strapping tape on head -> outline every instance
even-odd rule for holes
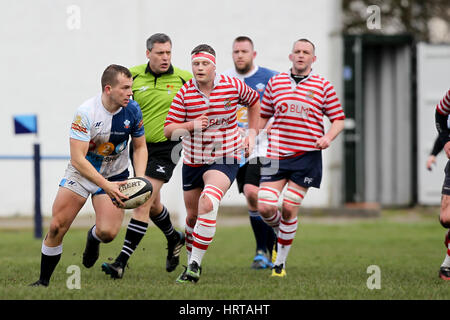
[[[192,55],[191,58],[191,60],[192,62],[200,59],[204,59],[209,60],[213,65],[217,65],[216,64],[215,56],[207,52],[203,51]]]

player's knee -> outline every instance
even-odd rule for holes
[[[306,193],[306,191],[293,187],[288,187],[284,193],[283,202],[283,207],[286,208],[292,207],[297,208],[300,206]]]
[[[222,199],[223,193],[220,189],[212,185],[206,185],[200,197],[199,206],[199,214],[202,214],[205,219],[215,220],[216,218],[221,199]]]
[[[277,210],[278,200],[280,194],[279,191],[273,188],[267,187],[260,187],[258,193],[257,192],[258,202],[258,210],[262,216],[267,217],[265,216],[272,215]]]
[[[450,228],[450,216],[448,215],[445,216],[441,214],[440,218],[440,222],[443,227],[446,228]]]
[[[259,214],[263,217],[267,218],[273,216],[273,215],[277,210],[278,208],[279,207],[266,205],[259,202],[257,206]]]
[[[244,193],[246,197],[249,204],[253,207],[257,207],[258,203],[258,188],[254,186],[253,186],[249,188],[248,189],[246,184],[244,187]]]
[[[206,196],[202,196],[200,199],[199,203],[199,207],[203,210],[200,210],[204,212],[209,212],[213,210],[214,208],[212,201]]]
[[[440,213],[440,221],[441,225],[445,228],[450,228],[450,200],[449,196],[443,196]]]
[[[68,228],[65,224],[60,221],[56,219],[52,219],[49,229],[48,236],[51,238],[62,238],[65,234],[67,232]]]
[[[96,233],[99,239],[104,243],[108,243],[112,241],[115,237],[117,233],[112,230],[100,229],[97,225],[96,229]]]

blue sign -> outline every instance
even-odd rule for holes
[[[14,118],[14,124],[15,134],[37,133],[37,115],[35,114],[26,114],[22,115],[15,115]]]

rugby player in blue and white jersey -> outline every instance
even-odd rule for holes
[[[52,213],[52,218],[48,232],[43,241],[42,246],[40,277],[32,286],[48,286],[52,274],[61,257],[63,239],[70,226],[90,195],[96,215],[96,223],[88,232],[86,247],[83,256],[83,265],[88,268],[94,265],[99,256],[99,246],[101,242],[106,243],[112,241],[119,232],[124,215],[123,202],[120,200],[128,198],[119,191],[119,187],[124,184],[129,175],[128,169],[129,165],[128,144],[130,135],[134,150],[133,156],[135,176],[144,176],[147,159],[147,150],[142,119],[142,114],[138,104],[130,99],[132,92],[132,75],[127,68],[117,65],[110,65],[105,70],[101,78],[102,89],[101,93],[83,103],[77,110],[72,123],[70,133],[70,152],[71,158],[53,204]]]
[[[256,242],[256,254],[250,266],[254,269],[264,269],[272,267],[271,258],[276,236],[272,228],[264,222],[258,212],[257,205],[260,178],[261,158],[265,156],[268,143],[267,136],[263,130],[257,137],[256,144],[253,152],[248,158],[244,158],[236,177],[239,193],[244,193],[247,201],[249,217]],[[235,67],[224,72],[225,75],[237,78],[243,81],[250,87],[258,92],[261,102],[265,89],[266,85],[270,78],[279,72],[258,66],[254,63],[257,53],[254,49],[253,41],[248,36],[238,36],[233,43],[232,56]],[[247,106],[239,106],[237,113],[239,128],[243,136],[247,136],[248,127],[247,112]]]

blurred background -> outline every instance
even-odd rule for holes
[[[288,57],[295,39],[306,38],[315,43],[317,60],[312,69],[327,78],[334,86],[346,112],[345,130],[324,153],[324,176],[320,190],[310,190],[302,206],[306,209],[332,210],[373,209],[439,205],[446,158],[442,152],[431,172],[426,169],[425,164],[437,134],[434,123],[435,106],[450,87],[450,2],[441,0],[422,1],[404,0],[317,0],[313,2],[304,0],[257,1],[243,0],[214,1],[200,0],[183,1],[117,0],[30,0],[4,1],[0,2],[2,16],[0,23],[0,67],[4,75],[0,80],[2,96],[0,134],[4,140],[0,156],[1,196],[0,217],[33,217],[35,210],[35,200],[37,195],[44,218],[51,216],[51,206],[68,161],[69,151],[69,130],[74,112],[80,104],[101,90],[100,77],[107,65],[114,63],[129,67],[147,62],[145,54],[145,41],[152,33],[163,32],[170,36],[173,44],[172,65],[190,71],[190,50],[201,42],[212,45],[217,53],[217,69],[219,73],[233,66],[231,55],[232,42],[235,37],[245,35],[253,39],[257,53],[256,64],[279,71],[287,71],[291,66]],[[162,201],[179,221],[184,221],[185,212],[181,184],[181,164],[177,165],[172,180],[162,189]],[[14,118],[23,115],[37,116],[37,134],[15,134]],[[246,216],[245,199],[233,184],[222,203],[223,208],[241,208]],[[40,145],[40,195],[35,193],[34,145]],[[80,214],[91,214],[93,210],[89,200]]]

